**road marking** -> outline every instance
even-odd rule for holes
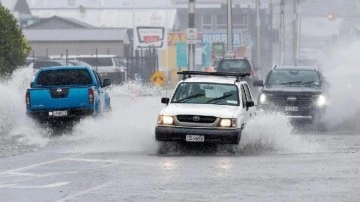
[[[41,166],[44,165],[54,163],[56,162],[65,160],[69,158],[70,157],[64,157],[66,158],[61,158],[53,160],[43,162],[27,166],[18,168],[15,169],[2,172],[0,172],[0,175],[2,175],[10,173],[14,173],[19,171],[28,169]]]
[[[110,182],[103,184],[83,191],[82,191],[72,195],[70,195],[59,200],[56,202],[62,202],[67,201],[72,199],[86,194],[96,190],[110,186],[110,185],[114,183],[111,182]]]
[[[12,172],[10,171],[6,173],[6,175],[21,176],[26,177],[24,176],[33,177],[41,177],[48,176],[48,174],[44,174],[28,173],[23,172],[25,173],[16,172]]]
[[[16,184],[1,185],[1,188],[5,188],[20,189],[40,189],[51,188],[64,186],[70,184],[70,182],[56,182],[56,183],[41,185],[36,185],[30,186],[32,185],[27,186],[19,185],[19,186]]]
[[[1,186],[0,184],[0,189],[7,188],[18,185],[16,184],[2,184]]]
[[[80,155],[76,155],[73,157],[66,157],[53,160],[43,162],[27,166],[18,168],[11,170],[0,172],[0,175],[5,175],[13,173],[16,173],[20,171],[32,168],[57,162],[62,161],[78,161],[95,162],[102,162],[115,163],[118,161],[116,160],[107,160],[95,159],[91,159],[73,158]]]
[[[118,161],[116,160],[110,160],[94,159],[79,158],[75,158],[69,157],[71,158],[67,158],[66,160],[71,161],[77,161],[92,162],[99,162],[110,163],[114,163]]]

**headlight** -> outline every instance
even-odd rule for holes
[[[321,107],[325,105],[326,105],[326,97],[324,95],[320,95],[317,100],[317,106]]]
[[[260,96],[260,99],[259,100],[261,104],[266,103],[267,99],[266,94],[262,93]]]
[[[232,119],[224,118],[220,120],[219,126],[222,127],[236,127],[237,120],[236,119]]]
[[[174,118],[171,116],[160,116],[162,115],[158,116],[158,120],[157,123],[160,124],[169,125],[173,125],[174,123]]]

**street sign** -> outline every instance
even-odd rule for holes
[[[188,28],[186,31],[186,36],[187,44],[196,44],[197,40],[197,29],[195,28]]]
[[[148,44],[154,42],[160,41],[161,40],[159,36],[154,36],[148,35],[150,36],[144,36],[143,39],[144,37],[143,41]]]
[[[164,37],[167,35],[166,30],[164,27],[141,26],[140,26],[139,26],[135,28],[137,29],[134,33],[134,51],[138,48],[146,48],[150,47],[161,48],[167,48],[167,37]]]
[[[187,40],[187,42],[186,40],[187,44],[196,44],[197,42],[197,40]]]
[[[154,72],[150,78],[150,81],[155,85],[160,86],[164,85],[166,80],[166,76],[163,72],[159,71],[155,71],[157,72]]]

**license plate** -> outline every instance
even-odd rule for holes
[[[186,135],[186,141],[189,142],[204,142],[205,138],[204,140],[204,136],[200,135]]]
[[[285,111],[290,112],[298,111],[298,107],[294,106],[285,106]]]
[[[49,112],[49,116],[53,116],[57,117],[66,116],[68,115],[67,111],[52,111],[54,112]]]

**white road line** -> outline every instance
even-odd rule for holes
[[[0,187],[0,189],[7,188],[18,185],[16,184],[1,184]]]
[[[72,161],[77,161],[92,162],[99,162],[110,163],[114,163],[118,161],[119,160],[110,160],[94,159],[78,158],[68,158],[65,160]]]
[[[52,160],[39,163],[23,167],[17,168],[15,169],[2,172],[0,172],[0,175],[2,175],[10,173],[14,173],[19,171],[28,169],[41,166],[44,165],[54,163],[60,161],[66,160],[72,157],[64,157],[66,158],[61,158]]]
[[[32,173],[28,173],[22,172],[24,173],[16,172],[10,172],[10,171],[5,174],[7,175],[20,176],[27,177],[25,176],[32,177],[41,177],[48,176],[48,174],[40,174]]]
[[[28,186],[19,186],[17,185],[9,187],[10,188],[17,188],[32,189],[47,188],[52,188],[56,187],[63,186],[70,184],[70,182],[58,182],[56,183],[48,184],[44,185],[40,185]]]
[[[57,162],[62,161],[77,161],[94,162],[100,162],[111,163],[115,163],[118,161],[116,160],[110,160],[92,159],[76,158],[72,157],[63,157],[65,158],[61,158],[52,160],[39,163],[23,167],[18,168],[11,170],[0,172],[0,175],[6,175],[10,173],[16,173],[19,171],[20,171],[32,168]]]
[[[99,162],[117,164],[127,164],[142,165],[145,163],[130,163],[130,161],[128,160],[124,161],[116,160],[107,160],[95,159],[77,158],[76,157],[81,155],[82,154],[78,154],[73,156],[56,159],[35,164],[18,168],[11,170],[0,172],[0,176],[3,175],[7,175],[16,173],[20,173],[20,171],[37,167],[49,164],[54,163],[61,161],[76,161],[95,162]]]
[[[76,193],[72,195],[67,196],[59,200],[56,201],[58,202],[64,202],[69,200],[86,194],[99,189],[110,186],[110,185],[114,183],[110,182],[109,182],[104,184],[85,190],[77,193]]]

